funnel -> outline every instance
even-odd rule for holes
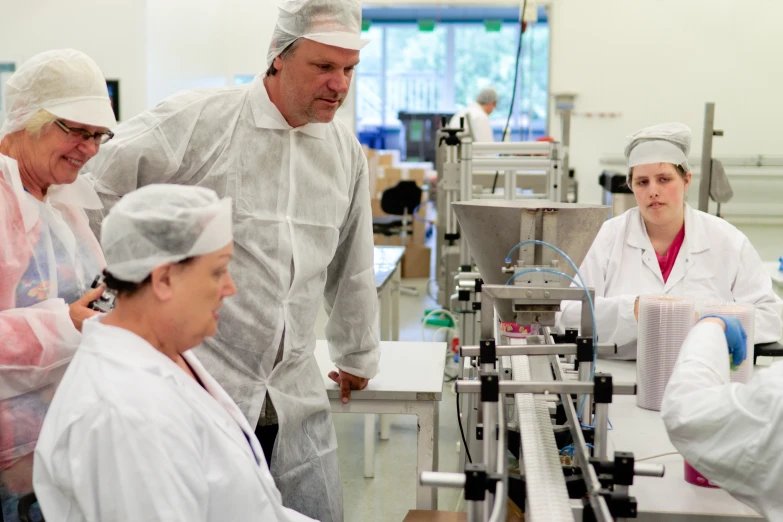
[[[523,200],[474,200],[453,203],[452,207],[460,224],[462,235],[467,241],[472,256],[486,284],[505,285],[512,275],[502,271],[508,253],[516,244],[529,239],[541,239],[563,250],[579,267],[610,210],[609,206]],[[522,254],[527,266],[546,265],[553,259],[560,259],[560,270],[566,274],[575,277],[574,269],[555,252],[548,248],[531,246],[519,250],[512,256],[514,264]],[[504,321],[514,320],[509,316],[510,308],[498,307]],[[562,285],[569,286],[571,282],[563,278]]]

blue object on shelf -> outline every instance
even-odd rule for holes
[[[780,257],[779,258],[779,271],[783,272],[783,256],[782,256]]]

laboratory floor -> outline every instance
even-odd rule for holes
[[[402,522],[409,509],[415,509],[416,484],[416,447],[417,425],[415,416],[393,416],[390,439],[381,441],[376,430],[375,478],[364,479],[363,447],[364,427],[364,416],[359,414],[333,414],[339,447],[338,451],[344,494],[345,522]],[[400,341],[422,341],[421,322],[425,309],[435,308],[436,304],[427,294],[427,279],[405,279],[402,285],[416,288],[418,296],[400,294]],[[457,446],[460,435],[456,417],[456,398],[451,384],[445,383],[443,391],[443,398],[440,409],[439,466],[441,471],[456,472],[458,459]],[[463,510],[460,504],[461,490],[440,489],[438,493],[438,509],[451,511]],[[316,326],[316,336],[320,339],[324,338],[325,313],[321,311]],[[437,328],[426,328],[425,340],[430,341]],[[442,331],[437,340],[444,340]]]

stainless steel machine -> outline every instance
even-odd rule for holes
[[[627,494],[635,475],[663,476],[663,466],[635,463],[632,453],[607,454],[608,409],[614,395],[636,393],[635,383],[615,383],[610,375],[593,371],[597,353],[614,353],[616,346],[597,343],[592,310],[593,290],[581,286],[576,271],[610,210],[606,206],[519,200],[477,200],[454,202],[452,206],[475,268],[471,268],[476,300],[469,304],[476,314],[480,340],[476,345],[462,345],[464,362],[456,388],[465,443],[463,449],[464,473],[422,473],[421,485],[464,488],[469,521],[505,520],[506,497],[521,498],[527,521],[573,521],[578,512],[583,520],[609,521],[636,517],[636,501]],[[551,331],[562,300],[582,301],[581,329],[557,337]],[[508,340],[499,327],[502,321],[539,328],[537,336]],[[520,475],[508,473],[507,451],[519,456]],[[573,449],[574,461],[564,466],[559,452],[567,445]]]

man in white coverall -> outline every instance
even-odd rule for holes
[[[182,92],[118,127],[115,140],[86,168],[107,209],[126,193],[154,182],[204,186],[233,199],[235,255],[232,273],[239,293],[226,303],[217,335],[195,350],[200,360],[240,407],[259,438],[285,506],[325,522],[343,520],[342,487],[338,466],[336,437],[321,374],[313,354],[315,346],[314,323],[323,296],[329,317],[325,327],[330,355],[338,370],[329,374],[340,385],[343,403],[349,400],[351,389],[362,389],[377,372],[379,360],[368,169],[362,149],[353,133],[333,117],[347,94],[361,48],[368,42],[361,39],[361,6],[358,0],[283,0],[267,58],[268,71],[246,86]],[[95,231],[100,225],[101,215],[91,219]]]

